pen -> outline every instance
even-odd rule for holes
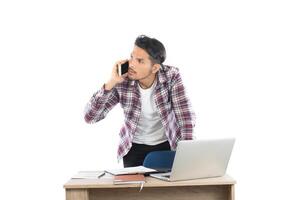
[[[102,172],[98,177],[98,179],[105,175],[105,172]]]

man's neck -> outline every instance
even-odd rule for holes
[[[154,82],[156,78],[156,74],[154,74],[144,79],[138,81],[141,88],[146,89],[150,88]]]

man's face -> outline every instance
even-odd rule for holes
[[[129,63],[128,78],[132,80],[140,80],[145,78],[151,75],[152,73],[152,63],[147,52],[141,48],[135,45],[131,54],[131,59],[130,57]]]

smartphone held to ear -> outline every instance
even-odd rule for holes
[[[128,72],[129,64],[128,60],[127,62],[126,62],[122,64],[118,65],[118,72],[119,76],[121,76],[126,73]]]

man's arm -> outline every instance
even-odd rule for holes
[[[125,77],[127,76],[127,73],[121,76],[118,75],[118,65],[119,65],[127,61],[128,60],[123,60],[116,63],[115,64],[112,70],[111,76],[109,81],[105,84],[103,86],[99,91],[94,94],[88,103],[85,108],[85,114],[84,118],[87,123],[93,123],[97,122],[102,119],[104,119],[107,114],[119,101],[119,96],[116,88],[114,87],[118,84],[123,82]]]
[[[179,73],[176,73],[172,82],[174,83],[171,90],[171,97],[172,101],[173,109],[175,116],[180,128],[182,139],[183,140],[188,140],[193,139],[193,131],[195,124],[195,114],[192,109],[191,106],[190,102],[186,94],[185,90],[181,77]]]
[[[116,89],[112,88],[111,90],[107,90],[105,89],[105,85],[103,85],[103,86],[100,90],[95,93],[87,104],[85,108],[85,114],[84,118],[87,123],[94,123],[99,121],[105,118],[107,114],[119,101],[119,97]]]

